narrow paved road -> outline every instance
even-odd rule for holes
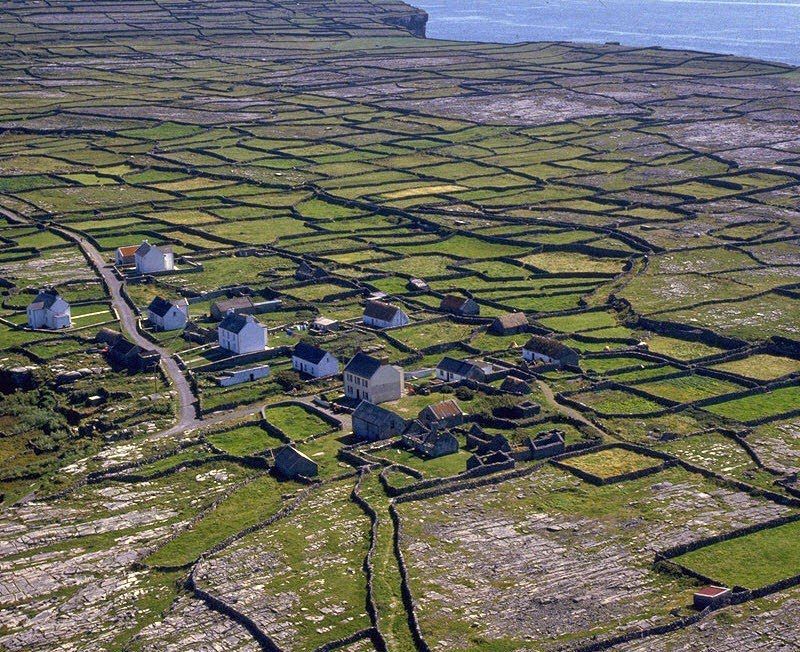
[[[134,311],[122,296],[123,282],[115,274],[111,265],[106,262],[99,251],[83,236],[61,226],[48,225],[51,230],[78,244],[89,260],[96,271],[104,280],[110,292],[111,302],[119,316],[122,330],[133,342],[145,348],[157,350],[161,356],[162,366],[177,393],[179,404],[179,421],[166,432],[172,434],[199,425],[195,408],[195,398],[188,380],[168,350],[154,344],[137,331],[137,317]],[[32,222],[5,209],[0,208],[0,213],[11,221],[24,224],[31,224]]]

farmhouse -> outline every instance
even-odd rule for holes
[[[473,299],[454,295],[447,295],[442,300],[440,304],[440,310],[453,314],[463,316],[477,316],[480,312],[480,307]]]
[[[249,296],[239,296],[215,301],[211,304],[210,311],[211,317],[216,320],[223,320],[230,310],[237,314],[252,314],[254,308],[254,304],[252,300]]]
[[[565,440],[564,433],[558,430],[554,430],[547,432],[538,433],[535,438],[528,438],[528,444],[532,455],[532,459],[538,460],[561,454],[565,451]]]
[[[445,382],[461,382],[465,380],[471,380],[479,382],[484,382],[486,377],[486,372],[484,368],[473,362],[457,360],[449,357],[444,357],[436,367],[436,377]]]
[[[537,335],[533,335],[523,347],[522,355],[524,360],[530,363],[543,362],[546,364],[554,364],[560,366],[578,366],[579,362],[578,353],[555,339]]]
[[[96,336],[97,343],[106,344],[106,353],[110,362],[134,372],[155,369],[159,365],[160,355],[157,351],[145,349],[127,340],[121,333],[108,329],[101,329]]]
[[[318,475],[318,464],[289,444],[280,448],[275,457],[275,470],[282,476],[286,478],[294,478],[301,476],[308,478],[314,477]]]
[[[62,329],[71,327],[71,307],[54,289],[48,289],[41,290],[27,308],[27,321],[30,328],[37,329]]]
[[[239,315],[230,311],[219,325],[218,330],[218,341],[220,347],[238,355],[266,350],[267,344],[267,329],[263,326],[253,317],[249,315]]]
[[[157,330],[166,331],[176,330],[185,327],[189,317],[189,313],[188,302],[184,299],[174,301],[170,301],[158,296],[153,299],[148,308],[148,318],[151,323]]]
[[[363,321],[366,325],[381,329],[395,328],[406,325],[410,322],[408,315],[397,307],[387,303],[375,300],[377,301],[367,301],[363,317]]]
[[[449,399],[423,408],[418,415],[418,420],[429,427],[435,424],[443,428],[447,428],[462,425],[464,421],[464,414],[457,402],[453,399]]]
[[[135,254],[138,247],[137,245],[130,245],[128,246],[123,246],[116,249],[115,254],[115,264],[119,267],[135,265]]]
[[[150,245],[146,239],[141,244],[134,253],[136,271],[141,274],[145,274],[162,272],[174,270],[174,254],[171,246],[162,246]]]
[[[387,410],[367,401],[362,401],[352,414],[353,432],[357,439],[364,441],[377,441],[400,435],[407,425],[404,419],[392,411]]]
[[[437,426],[429,427],[416,419],[406,430],[403,434],[403,443],[418,455],[425,458],[436,458],[458,452],[459,446],[458,439],[448,430],[440,430]]]
[[[292,356],[292,367],[297,371],[318,378],[335,375],[339,373],[339,362],[337,358],[330,353],[318,347],[300,341],[295,347]]]
[[[344,387],[346,396],[353,399],[358,399],[378,404],[399,399],[403,395],[404,387],[404,376],[402,368],[382,363],[381,361],[362,352],[358,352],[348,363],[344,370]]]
[[[526,330],[528,326],[528,320],[526,315],[520,311],[516,313],[506,313],[495,318],[488,330],[495,335],[508,335],[517,334]]]

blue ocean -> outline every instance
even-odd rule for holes
[[[429,38],[510,43],[533,41],[616,42],[633,46],[658,46],[738,55],[800,65],[800,0],[455,0],[410,0],[410,4],[426,9],[430,16],[427,33]]]

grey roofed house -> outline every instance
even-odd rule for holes
[[[472,380],[481,381],[485,380],[485,374],[483,370],[480,366],[472,362],[459,360],[445,356],[439,363],[436,368],[437,372],[437,377],[448,382],[451,381],[457,381],[466,378]]]
[[[318,475],[318,464],[289,444],[280,448],[275,457],[275,468],[279,474],[287,478],[295,478],[299,476],[310,478]]]
[[[173,253],[172,245],[162,245],[158,246],[152,245],[147,241],[145,240],[137,248],[135,253],[141,256],[146,255],[151,249],[155,248],[164,253]]]
[[[59,300],[60,296],[58,292],[51,288],[47,288],[40,291],[29,306],[30,309],[39,310],[51,308],[55,302]]]
[[[232,333],[238,333],[249,323],[245,316],[231,312],[227,314],[218,327]]]
[[[382,365],[381,361],[363,352],[357,352],[344,368],[345,373],[349,373],[364,379],[370,379]]]
[[[157,295],[151,302],[148,307],[148,310],[161,317],[164,317],[174,305],[171,301],[165,299]]]
[[[353,432],[358,439],[366,441],[377,441],[399,435],[403,432],[407,425],[405,420],[395,413],[363,400],[352,414]]]
[[[326,351],[320,348],[304,342],[298,342],[298,343],[293,350],[293,355],[305,361],[315,365],[320,363],[327,353]]]
[[[250,312],[254,309],[254,304],[250,296],[239,296],[223,299],[213,302],[210,309],[211,316],[215,319],[223,319],[227,315],[228,311],[233,310],[237,314]]]
[[[529,324],[527,317],[522,311],[515,313],[507,313],[496,317],[490,326],[489,331],[495,334],[503,335],[516,334],[525,330]]]

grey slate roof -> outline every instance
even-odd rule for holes
[[[467,376],[479,367],[473,363],[454,359],[449,357],[444,357],[437,366],[437,369],[457,375],[462,376]]]
[[[372,377],[382,365],[380,361],[362,352],[358,352],[347,364],[344,371],[363,378],[368,379]]]
[[[300,341],[295,347],[292,354],[304,361],[314,365],[319,364],[328,352],[318,347]]]
[[[391,424],[397,420],[402,418],[393,412],[367,401],[361,401],[352,415],[353,420],[360,420],[375,426],[380,427],[386,424]]]
[[[173,303],[157,295],[152,301],[148,307],[148,311],[152,312],[160,317],[164,317],[174,305]]]
[[[246,316],[233,313],[229,313],[225,317],[219,324],[219,328],[237,334],[247,325],[249,320]]]
[[[60,298],[59,294],[53,289],[46,289],[40,291],[29,307],[35,310],[48,309]]]

